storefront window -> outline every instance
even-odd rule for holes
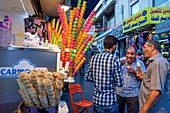
[[[169,44],[169,38],[168,40],[169,36],[168,34],[163,34],[165,35],[160,35],[159,37],[159,41],[161,45],[161,47],[162,55],[169,61],[170,60],[169,51],[169,46],[170,42]]]
[[[131,4],[131,15],[135,15],[134,14],[139,12],[139,1],[135,2],[132,6]]]
[[[153,0],[153,7],[157,6],[166,1],[168,0]]]

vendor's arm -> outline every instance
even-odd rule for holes
[[[152,90],[149,95],[146,101],[141,109],[139,113],[146,113],[156,102],[159,98],[161,94],[161,92],[157,90]]]

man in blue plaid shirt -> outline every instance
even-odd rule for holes
[[[115,50],[118,39],[113,36],[109,35],[107,35],[104,40],[104,51],[101,53],[94,55],[91,60],[89,66],[88,71],[85,77],[86,80],[94,83],[94,89],[92,101],[93,101],[93,113],[118,113],[118,107],[116,93],[116,86],[121,87],[123,84],[124,83],[122,73],[121,75],[121,70],[120,61],[117,57],[112,54],[114,51]]]
[[[116,88],[117,94],[118,103],[119,107],[119,113],[124,113],[125,109],[125,105],[127,105],[127,109],[128,113],[138,113],[139,111],[138,94],[141,81],[141,77],[140,79],[137,75],[136,77],[136,70],[138,70],[137,66],[140,66],[140,71],[145,72],[146,72],[145,66],[143,62],[137,58],[136,57],[136,51],[134,47],[129,47],[126,52],[126,62],[122,67],[122,72],[124,80],[124,84],[122,88],[118,87]]]

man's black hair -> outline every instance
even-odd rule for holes
[[[111,48],[118,43],[118,39],[115,37],[111,35],[107,35],[104,40],[104,48],[106,49],[110,49]]]

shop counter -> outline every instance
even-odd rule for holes
[[[0,47],[0,93],[0,104],[7,103],[22,101],[22,99],[19,93],[18,94],[19,87],[17,81],[16,82],[17,77],[17,73],[24,71],[28,71],[31,69],[47,69],[52,72],[54,71],[58,71],[59,69],[60,51],[58,48],[32,48],[14,47]]]

